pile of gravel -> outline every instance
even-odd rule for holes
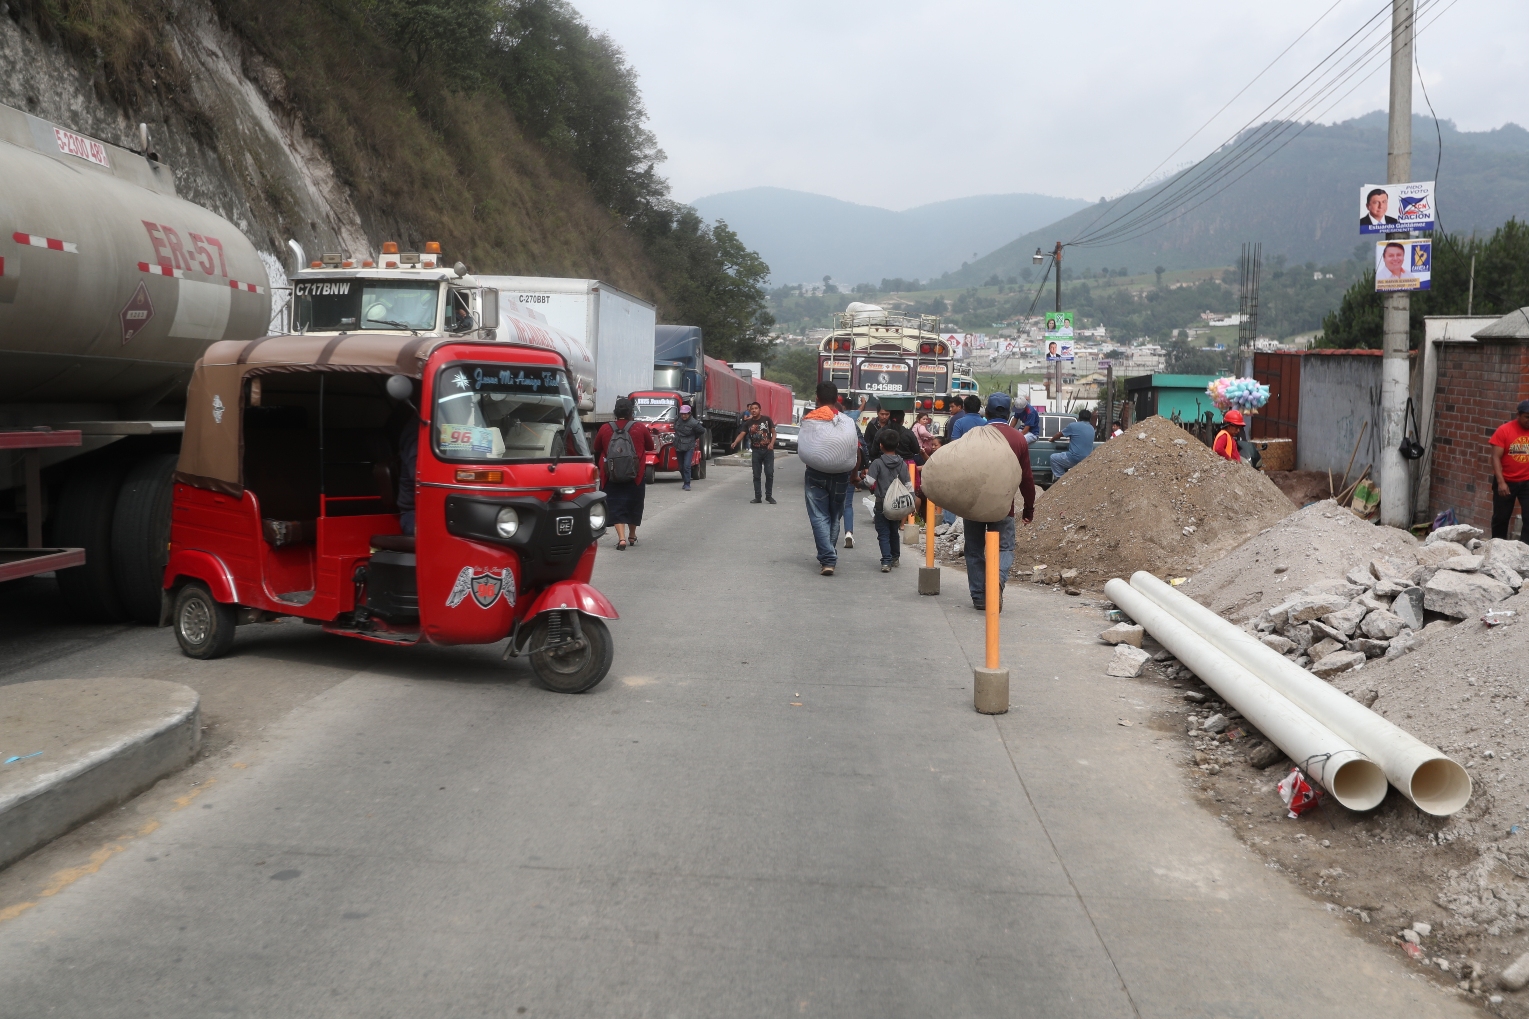
[[[1047,574],[1076,570],[1078,586],[1098,589],[1111,577],[1126,577],[1140,569],[1160,575],[1188,575],[1294,512],[1294,505],[1266,476],[1244,464],[1225,461],[1184,430],[1162,417],[1151,417],[1133,426],[1128,432],[1104,443],[1038,498],[1034,522],[1016,535],[1016,566],[1025,571],[1044,564]]]

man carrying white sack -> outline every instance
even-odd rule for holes
[[[986,548],[985,533],[991,526],[999,530],[999,556],[1000,612],[1002,608],[1002,592],[1013,564],[1016,533],[1014,508],[1011,504],[1008,516],[1000,523],[993,525],[970,520],[964,520],[965,550],[969,590],[975,610],[985,611],[986,595]],[[1004,422],[1008,417],[1010,410],[1007,399],[1000,401],[991,397],[984,416],[988,418],[987,428],[997,432],[1007,441],[1022,469],[1022,480],[1018,491],[1023,500],[1022,519],[1027,526],[1034,518],[1035,488],[1027,441],[1023,434]]]
[[[831,381],[818,384],[816,395],[817,408],[802,418],[798,439],[798,456],[805,468],[804,487],[806,510],[813,533],[821,576],[833,576],[837,560],[836,548],[843,505],[848,488],[850,473],[859,463],[859,437],[852,418],[838,411],[838,389]]]

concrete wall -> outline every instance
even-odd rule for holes
[[[1380,351],[1344,351],[1331,353],[1308,352],[1301,358],[1298,436],[1296,443],[1297,470],[1332,471],[1335,484],[1339,481],[1359,441],[1349,481],[1356,479],[1366,466],[1379,461],[1379,412],[1382,358]]]
[[[1453,507],[1460,522],[1488,529],[1491,521],[1491,465],[1488,441],[1495,429],[1514,416],[1518,401],[1529,398],[1529,341],[1480,341],[1473,343],[1442,343],[1437,346],[1438,368],[1433,408],[1435,420],[1429,505],[1431,515]]]

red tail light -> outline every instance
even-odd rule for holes
[[[505,473],[501,470],[483,470],[459,469],[454,472],[456,482],[471,483],[475,482],[482,483],[503,483]]]

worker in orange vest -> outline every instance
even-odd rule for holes
[[[1240,461],[1241,457],[1238,446],[1238,437],[1245,423],[1243,415],[1234,409],[1225,413],[1221,429],[1215,437],[1212,447],[1215,454],[1232,461]]]

